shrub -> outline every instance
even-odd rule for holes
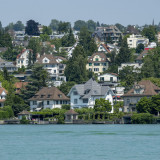
[[[152,124],[154,120],[153,115],[149,113],[136,113],[132,115],[131,120],[132,124]]]

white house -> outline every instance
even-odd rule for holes
[[[61,108],[62,106],[62,104],[69,104],[69,98],[62,93],[58,88],[54,87],[43,87],[41,90],[36,93],[33,97],[29,99],[30,103],[30,107],[31,111],[37,111],[42,109],[51,108],[49,109],[57,108]]]
[[[141,71],[137,70],[137,69],[141,69],[143,64],[137,63],[121,63],[121,66],[118,67],[118,72],[124,68],[128,66],[131,67],[133,67],[135,73],[136,71],[137,73]]]
[[[6,99],[7,93],[8,93],[7,90],[2,87],[1,82],[0,83],[0,107],[4,107],[4,103]]]
[[[50,74],[52,81],[54,81],[54,85],[56,86],[60,86],[63,81],[66,81],[66,77],[62,74],[64,74],[64,70],[66,66],[66,65],[61,62],[67,59],[64,58],[59,56],[54,56],[50,54],[46,54],[42,56],[37,59],[36,63],[38,64],[42,64],[44,66],[44,70],[45,68]]]
[[[27,68],[29,59],[29,54],[31,53],[32,55],[33,51],[30,49],[24,49],[24,51],[23,49],[21,53],[17,55],[16,63],[16,67],[21,68],[22,68],[23,65],[26,69]]]
[[[141,36],[142,35],[136,35],[132,34],[132,36],[131,34],[129,38],[127,38],[127,43],[129,48],[135,48],[139,45],[137,44],[144,44],[144,46],[148,45],[149,41],[150,40],[146,38]]]
[[[111,101],[112,109],[111,113],[113,113],[113,96],[114,94],[110,87],[107,86],[103,86],[97,83],[95,80],[91,78],[91,79],[84,84],[78,84],[73,86],[68,94],[69,97],[70,95],[70,102],[71,108],[81,108],[85,107],[86,108],[93,108],[95,104],[95,100],[97,99],[104,98],[105,100],[109,100],[110,103]]]
[[[108,49],[110,48],[105,44],[100,44],[98,47],[98,52],[103,52],[108,53],[112,52]]]
[[[112,82],[118,82],[118,74],[114,73],[104,73],[106,74],[99,75],[98,78],[99,81]]]

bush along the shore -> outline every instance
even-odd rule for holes
[[[153,124],[155,120],[154,116],[152,114],[148,113],[136,113],[131,116],[131,120],[132,124]]]
[[[30,123],[29,119],[28,121],[24,115],[20,121],[20,124],[29,124]]]

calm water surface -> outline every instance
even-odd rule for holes
[[[0,160],[160,160],[160,125],[0,125]]]

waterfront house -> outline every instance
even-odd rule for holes
[[[139,100],[144,97],[150,98],[152,96],[156,95],[160,93],[160,88],[158,87],[150,81],[148,80],[144,80],[140,81],[137,85],[137,83],[135,83],[132,89],[127,92],[127,93],[122,96],[124,101],[124,106],[123,111],[126,112],[132,112],[136,111],[136,105]]]
[[[110,87],[106,86],[103,86],[99,84],[92,78],[91,79],[86,82],[87,83],[81,84],[77,84],[73,86],[68,94],[69,97],[70,95],[70,100],[71,108],[93,108],[95,104],[95,100],[97,99],[104,98],[105,100],[109,100],[109,101],[113,106],[113,98],[114,94]],[[112,110],[111,112],[113,112],[113,108],[112,106]]]
[[[3,89],[2,85],[0,81],[0,107],[4,107],[4,102],[5,102],[8,91],[4,88]]]
[[[63,104],[69,104],[69,98],[57,88],[55,87],[43,87],[41,90],[36,93],[33,97],[29,99],[30,103],[31,112],[32,111],[37,111],[42,109],[46,109],[61,108]]]
[[[93,72],[97,74],[101,73],[107,70],[109,66],[109,61],[105,53],[100,52],[96,52],[98,53],[94,53],[90,58],[89,56],[88,62],[86,66],[86,69]]]

